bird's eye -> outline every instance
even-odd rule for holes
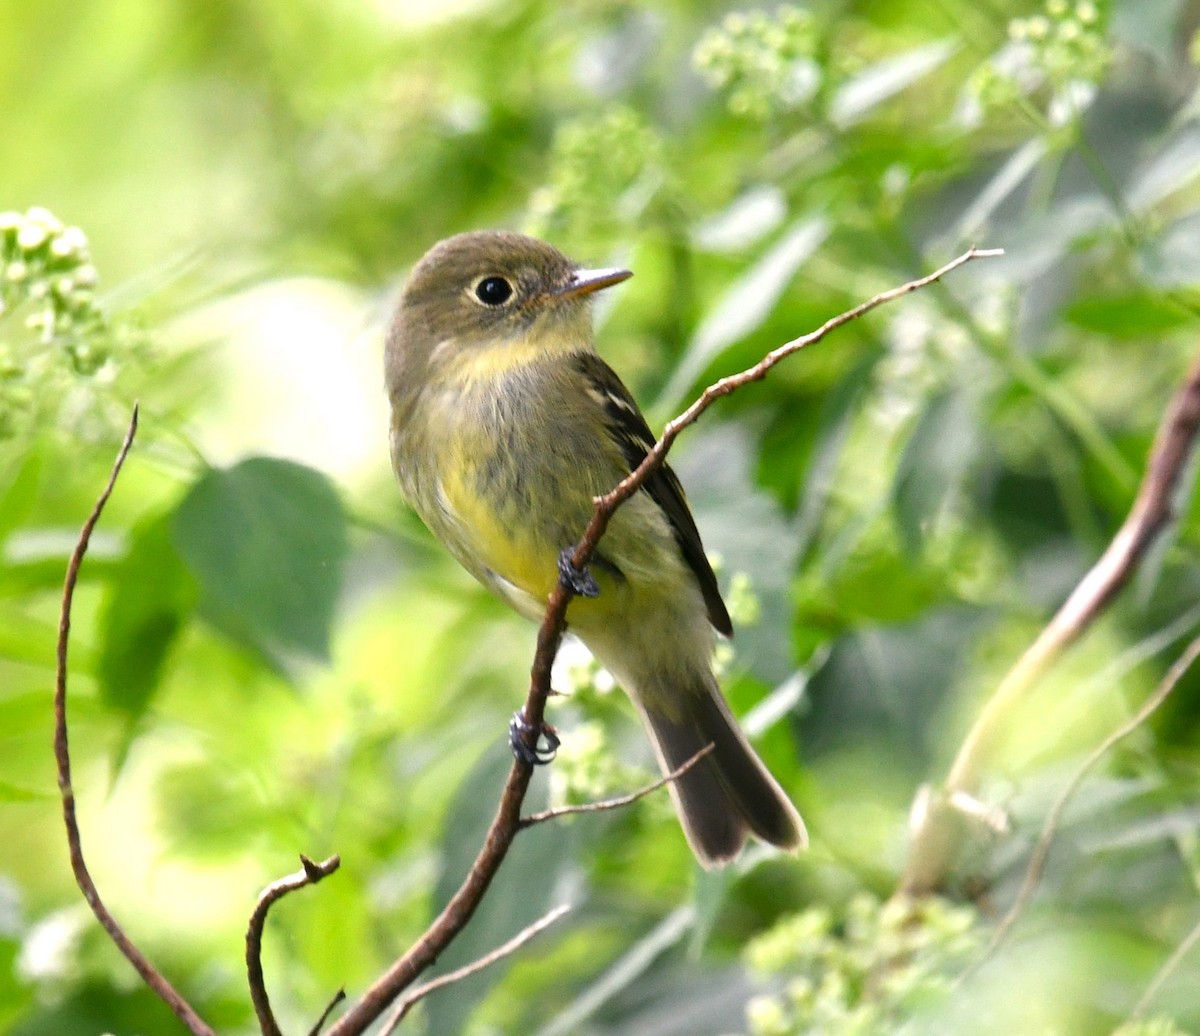
[[[475,297],[483,304],[489,306],[500,306],[509,300],[513,293],[513,288],[510,282],[502,276],[488,276],[479,281],[476,285],[474,291]]]

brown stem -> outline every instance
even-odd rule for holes
[[[139,410],[135,406],[123,441],[106,484],[83,527],[68,564],[62,597],[56,659],[56,679],[54,699],[54,753],[71,865],[78,886],[93,913],[112,941],[133,966],[147,986],[163,1000],[194,1036],[215,1036],[213,1031],[161,973],[156,969],[126,934],[104,903],[85,862],[76,812],[76,802],[72,782],[67,719],[68,655],[73,599],[81,566],[93,532],[110,497],[136,434]]]
[[[1179,491],[1200,430],[1200,361],[1198,357],[1164,414],[1149,455],[1146,470],[1132,508],[1110,544],[1040,634],[1003,679],[968,732],[954,760],[941,792],[928,797],[928,807],[920,811],[914,824],[906,869],[899,890],[902,894],[921,895],[936,890],[944,880],[961,842],[959,819],[947,801],[956,793],[974,794],[988,769],[1008,717],[1039,678],[1089,627],[1124,586],[1175,513],[1175,497]]]
[[[246,938],[246,957],[248,984],[252,1002],[263,1036],[283,1036],[272,1011],[267,993],[261,959],[263,934],[268,914],[273,904],[295,890],[317,883],[337,870],[341,859],[336,855],[318,864],[301,854],[302,870],[269,884],[261,893],[249,920]],[[344,997],[343,993],[334,999],[317,1024],[317,1032],[332,1008]]]

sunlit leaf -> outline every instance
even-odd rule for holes
[[[727,208],[704,221],[693,232],[693,239],[698,249],[715,252],[725,252],[748,248],[779,227],[788,214],[785,194],[775,185],[759,185],[738,196]]]
[[[7,802],[14,803],[51,801],[58,799],[56,795],[48,791],[24,788],[5,781],[0,781],[0,802]]]
[[[889,57],[863,70],[839,87],[830,106],[830,114],[835,123],[843,127],[849,126],[866,116],[871,110],[936,69],[958,50],[959,44],[956,40],[944,40]]]

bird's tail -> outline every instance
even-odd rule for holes
[[[638,702],[665,774],[674,771],[709,743],[713,750],[668,787],[688,840],[700,863],[707,868],[727,862],[738,854],[750,833],[769,843],[789,851],[807,846],[807,831],[797,810],[754,751],[739,728],[711,674],[696,677],[696,685],[682,690],[674,686],[669,694],[655,694],[651,688],[639,687]],[[671,711],[658,707],[658,702],[671,702]]]

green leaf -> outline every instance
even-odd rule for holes
[[[101,700],[135,719],[145,713],[160,682],[166,658],[196,606],[196,585],[171,541],[171,515],[158,516],[135,531],[127,555],[114,574],[100,616],[101,644],[98,668]]]
[[[27,519],[36,501],[40,489],[43,466],[43,452],[35,447],[21,457],[6,464],[0,484],[6,487],[0,493],[0,540]]]
[[[348,549],[346,520],[338,494],[326,476],[308,467],[289,461],[261,457],[244,460],[232,468],[210,470],[193,486],[175,513],[171,531],[174,544],[200,585],[200,611],[219,628],[277,660],[293,652],[328,659],[331,625]]]
[[[1200,283],[1200,216],[1193,212],[1171,225],[1160,235],[1145,243],[1139,253],[1140,264],[1146,280],[1155,287],[1165,289],[1193,287]]]
[[[732,284],[703,319],[680,363],[656,404],[656,409],[672,410],[695,380],[724,349],[755,330],[766,320],[800,267],[807,261],[826,239],[830,229],[828,222],[820,217],[810,217],[794,223],[783,237],[744,274]]]
[[[20,608],[5,604],[0,607],[0,659],[51,668],[55,666],[55,648],[58,632],[57,624],[27,615]],[[71,659],[72,668],[87,672],[88,667],[87,651],[85,647],[73,641]]]
[[[893,489],[893,509],[905,549],[912,554],[918,552],[927,528],[962,479],[977,452],[978,430],[966,401],[960,392],[948,392],[933,400],[922,414],[906,444],[899,461]]]
[[[1132,180],[1127,192],[1129,207],[1136,212],[1145,211],[1191,184],[1200,174],[1200,128],[1192,126],[1169,139],[1167,145],[1147,163]]]
[[[836,124],[846,127],[862,119],[868,112],[940,66],[958,49],[959,44],[953,40],[942,40],[885,59],[867,68],[840,86],[831,102],[830,115]]]
[[[51,792],[24,788],[5,781],[0,781],[0,802],[19,803],[55,801],[59,797]]]
[[[1155,336],[1191,323],[1195,318],[1181,306],[1150,292],[1132,292],[1114,295],[1108,294],[1081,298],[1067,307],[1063,315],[1070,322],[1086,330],[1118,338],[1131,339]]]

